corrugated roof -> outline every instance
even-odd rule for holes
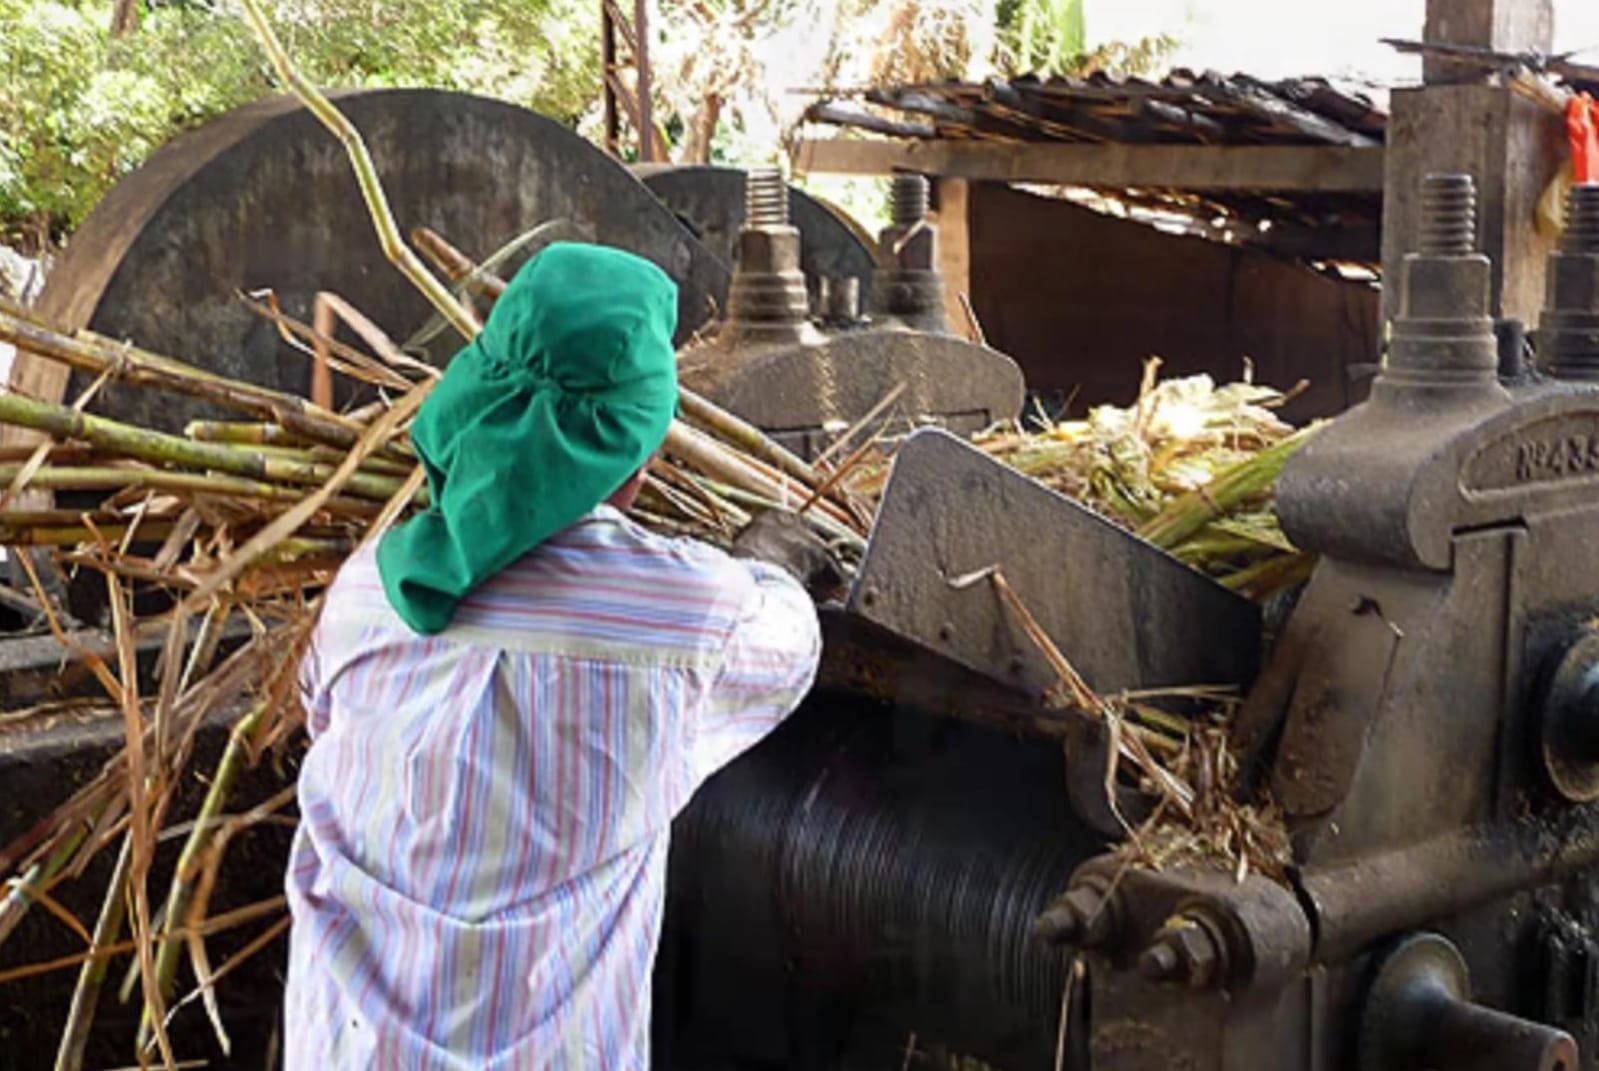
[[[883,135],[891,139],[1148,144],[1381,146],[1388,115],[1368,97],[1343,90],[1320,76],[1268,82],[1245,74],[1196,73],[1180,69],[1157,81],[1099,73],[1083,77],[1031,75],[1007,80],[880,87],[827,95],[808,108],[807,120]],[[1113,192],[1128,207],[1190,216],[1196,233],[1273,248],[1308,260],[1334,259],[1374,264],[1377,259],[1380,194],[1299,193],[1269,194],[1245,190],[1197,193],[1174,184]]]
[[[1084,78],[1032,75],[1006,80],[871,88],[818,101],[807,111],[808,120],[866,130],[893,137],[1033,141],[1254,145],[1263,144],[1326,144],[1364,146],[1382,143],[1387,114],[1366,96],[1349,93],[1318,77],[1265,81],[1242,73],[1229,76],[1178,69],[1159,81],[1097,73]]]

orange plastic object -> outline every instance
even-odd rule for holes
[[[1573,181],[1579,184],[1599,182],[1599,106],[1589,94],[1583,93],[1572,97],[1568,103],[1566,117],[1573,164]]]

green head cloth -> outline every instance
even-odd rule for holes
[[[677,300],[675,284],[658,267],[629,253],[598,246],[560,242],[545,249],[517,273],[496,303],[481,334],[457,354],[413,421],[412,440],[426,470],[432,507],[390,530],[379,544],[378,563],[388,600],[411,628],[427,635],[447,628],[459,601],[481,583],[555,533],[571,525],[620,488],[661,445],[676,411],[677,390],[674,348]]]

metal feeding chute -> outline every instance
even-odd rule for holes
[[[901,638],[935,651],[1006,686],[1039,696],[1059,682],[1055,672],[983,575],[998,570],[1077,671],[1098,692],[1198,685],[1246,686],[1253,679],[1259,660],[1261,616],[1257,606],[1098,514],[1001,463],[948,432],[926,428],[912,434],[900,447],[875,520],[871,540],[848,602],[848,610]]]

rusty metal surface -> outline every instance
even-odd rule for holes
[[[1309,964],[1314,946],[1312,927],[1291,889],[1258,874],[1243,878],[1217,870],[1183,869],[1161,872],[1122,865],[1113,859],[1098,858],[1088,861],[1073,874],[1069,891],[1058,903],[1080,909],[1099,900],[1098,912],[1109,924],[1083,926],[1078,932],[1054,939],[1093,953],[1115,971],[1135,971],[1147,981],[1166,987],[1168,997],[1178,989],[1222,991],[1238,1002],[1285,985]],[[1158,954],[1165,949],[1181,949],[1173,959]]]
[[[849,603],[851,612],[997,680],[1039,695],[1057,681],[1054,673],[987,582],[968,583],[958,591],[949,582],[997,566],[1043,627],[1091,686],[1101,691],[1201,684],[1247,684],[1254,676],[1259,654],[1259,610],[1248,602],[1083,507],[1021,475],[946,432],[927,428],[912,435],[899,451]]]
[[[1093,1000],[1094,1071],[1143,1071],[1166,1050],[1171,1066],[1207,1071],[1260,1067],[1381,1071],[1429,1067],[1589,1070],[1599,1018],[1592,964],[1599,961],[1599,812],[1593,803],[1595,639],[1599,584],[1591,553],[1599,531],[1599,392],[1588,386],[1581,331],[1599,307],[1599,294],[1576,284],[1550,290],[1559,379],[1516,370],[1515,389],[1506,390],[1485,297],[1490,264],[1476,253],[1471,184],[1460,176],[1428,178],[1421,248],[1406,261],[1392,356],[1367,404],[1337,420],[1291,461],[1277,487],[1278,509],[1293,540],[1324,555],[1234,733],[1251,773],[1244,791],[1267,785],[1288,816],[1295,863],[1282,897],[1223,927],[1215,901],[1185,909],[1171,891],[1194,875],[1127,870],[1115,895],[1118,933],[1090,950],[1102,969]],[[1240,946],[1264,952],[1277,969],[1260,973],[1254,996],[1219,1007],[1207,990],[1233,970]],[[1598,231],[1561,251],[1577,276],[1583,273]],[[1088,861],[1075,881],[1117,873],[1117,858]],[[1467,990],[1465,964],[1488,980],[1479,999]]]
[[[1091,1068],[1095,1071],[1151,1071],[1155,1069],[1288,1068],[1312,1031],[1302,974],[1309,960],[1312,933],[1290,890],[1257,875],[1242,881],[1216,870],[1157,873],[1102,858],[1088,862],[1075,873],[1065,902],[1090,907],[1101,898],[1111,925],[1100,925],[1090,941],[1074,939],[1088,965],[1087,983],[1091,988]]]
[[[1123,836],[1128,823],[1141,823],[1151,813],[1152,801],[1135,787],[1118,782],[1106,785],[1109,739],[1102,724],[1082,712],[1061,710],[1044,705],[1037,697],[982,675],[940,653],[896,635],[841,607],[822,608],[824,652],[816,683],[817,690],[868,698],[900,708],[979,723],[1020,736],[1041,737],[1062,742],[1065,771],[1064,782],[1073,817],[1087,830],[1110,839]]]
[[[1452,943],[1439,934],[1423,933],[1406,938],[1386,955],[1367,995],[1360,1033],[1360,1071],[1408,1071],[1421,1067],[1445,1067],[1462,1071],[1577,1071],[1578,1049],[1565,1032],[1471,1003],[1470,975],[1464,958]]]
[[[1047,708],[1022,691],[1005,687],[929,649],[906,641],[835,605],[819,610],[825,645],[816,685],[819,690],[861,696],[900,707],[985,724],[1011,733],[1065,741],[1087,720],[1076,713]],[[1099,772],[1102,784],[1104,765],[1100,763]]]
[[[648,189],[686,224],[695,237],[731,270],[737,266],[737,236],[745,220],[744,170],[710,165],[652,165],[633,168]],[[800,265],[805,275],[812,308],[819,308],[819,292],[822,279],[858,279],[862,308],[869,302],[875,262],[866,236],[827,206],[800,189],[789,187],[790,218],[802,237]]]
[[[1004,355],[950,336],[898,330],[870,330],[831,334],[819,343],[760,347],[718,339],[684,350],[679,368],[685,383],[770,433],[795,451],[812,457],[896,390],[901,392],[869,431],[892,431],[931,417],[966,435],[1020,414],[1024,396],[1022,376],[1014,362]]]
[[[1378,938],[1457,915],[1519,889],[1537,889],[1599,863],[1599,810],[1586,806],[1557,815],[1501,824],[1484,823],[1332,865],[1306,867],[1297,883],[1316,920],[1316,960],[1330,963],[1349,956]]]
[[[1552,375],[1588,381],[1599,380],[1599,185],[1573,186],[1567,205],[1567,227],[1559,248],[1550,256],[1546,282],[1546,300],[1539,327],[1542,364]]]
[[[1572,802],[1589,802],[1599,798],[1599,633],[1588,629],[1571,644],[1552,673],[1547,694],[1543,699],[1540,739],[1540,749],[1547,774],[1557,792]]]
[[[41,296],[40,311],[69,326],[85,326],[241,379],[303,392],[308,389],[310,360],[280,341],[272,326],[243,307],[234,292],[271,286],[288,312],[309,322],[312,297],[319,288],[336,291],[401,338],[429,318],[425,300],[383,258],[342,147],[297,103],[281,96],[243,107],[175,140],[115,187],[78,233]],[[679,339],[687,338],[726,297],[727,270],[622,166],[558,123],[506,103],[434,90],[374,90],[342,94],[337,101],[366,139],[402,231],[425,224],[479,258],[543,220],[568,219],[593,226],[597,241],[631,250],[658,263],[679,283]],[[176,428],[199,411],[196,405],[109,385],[94,407],[148,426]],[[434,358],[446,359],[453,344],[445,338]],[[23,357],[13,371],[13,384],[29,362]]]
[[[937,270],[934,231],[926,225],[927,185],[920,176],[904,176],[894,184],[895,223],[884,232],[884,246],[891,249],[874,274],[872,316],[822,328],[808,314],[803,274],[803,233],[792,224],[787,189],[776,170],[754,171],[745,177],[746,212],[736,240],[737,265],[729,290],[728,315],[713,336],[686,348],[679,358],[682,382],[764,430],[802,456],[816,456],[839,434],[875,412],[875,427],[860,429],[863,436],[929,421],[965,434],[1019,416],[1025,391],[1021,372],[1013,361],[994,350],[956,338],[945,330],[942,277]]]
[[[944,283],[940,268],[937,229],[928,224],[930,185],[925,176],[914,174],[894,175],[890,190],[891,222],[879,237],[879,263],[871,306],[874,312],[912,329],[944,334],[949,333],[945,304]]]

